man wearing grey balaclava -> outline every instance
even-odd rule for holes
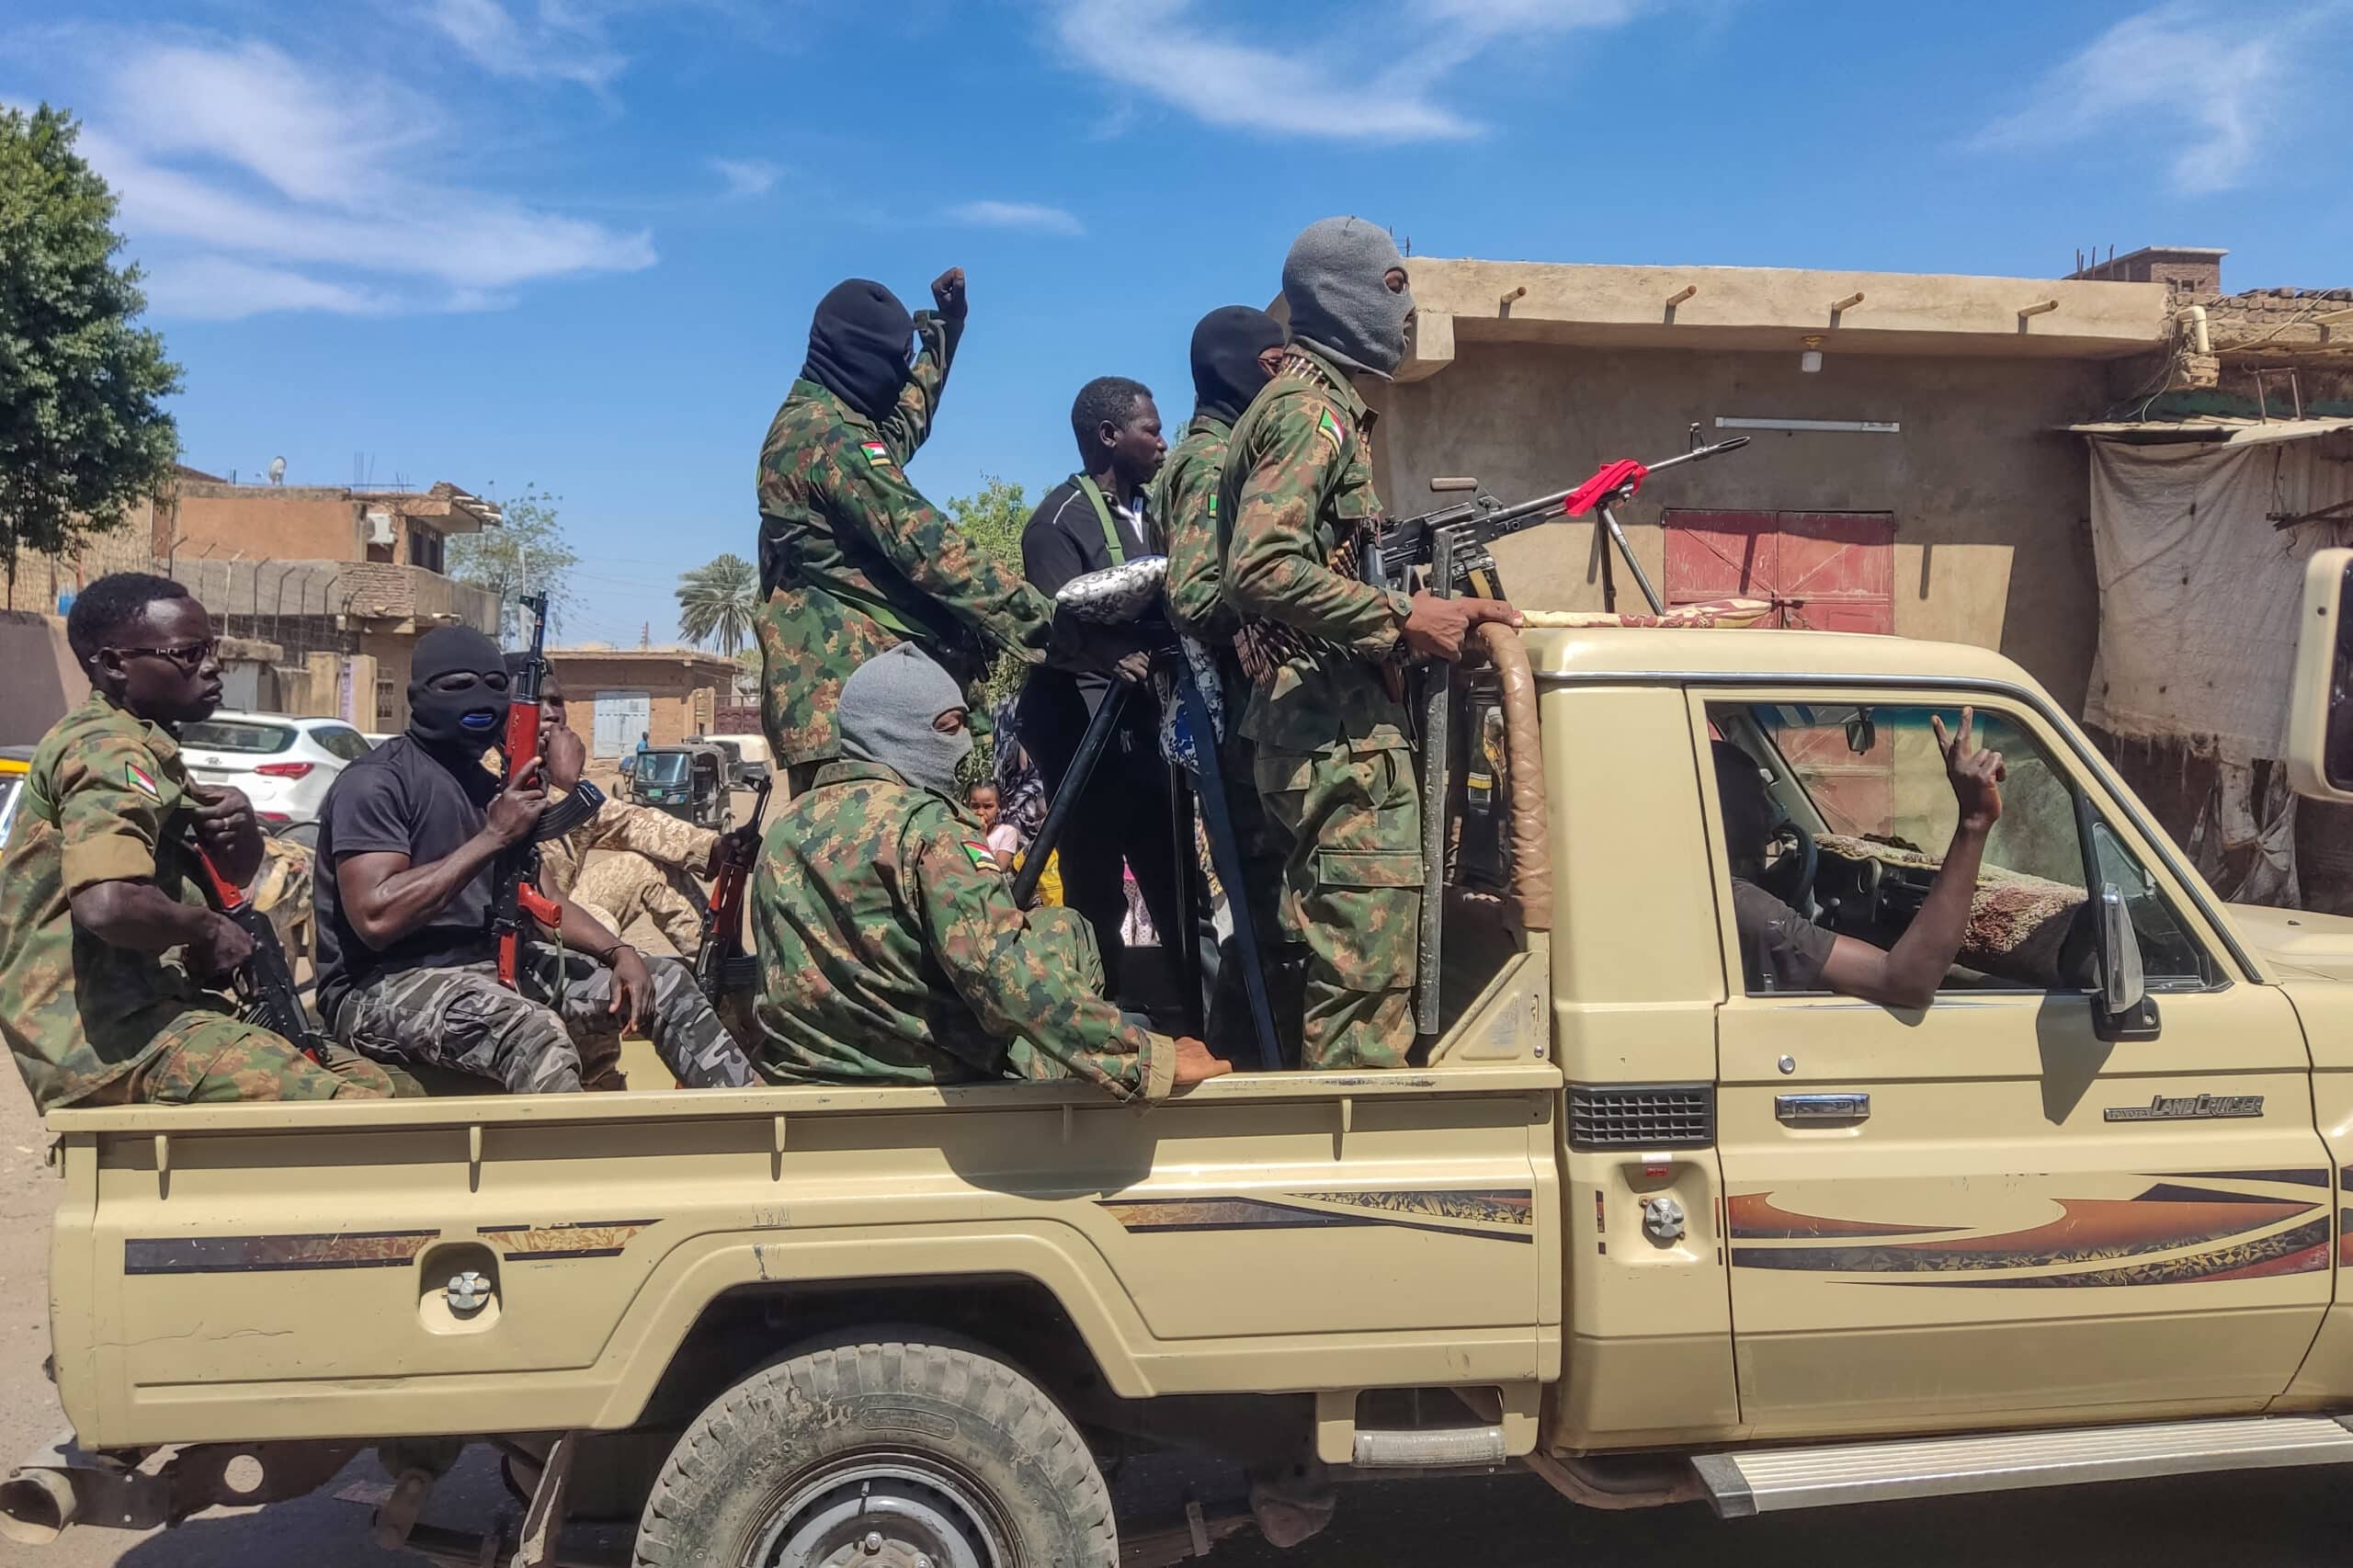
[[[957,681],[911,642],[868,658],[843,684],[836,716],[843,756],[824,766],[767,831],[752,882],[753,915],[763,978],[754,1064],[768,1082],[919,1085],[1012,1078],[1087,1080],[1120,1100],[1157,1101],[1177,1087],[1231,1070],[1197,1040],[1170,1038],[1133,1025],[1100,995],[1102,963],[1088,926],[1065,908],[1021,911],[978,823],[958,803],[956,772],[972,747],[965,698]]]
[[[1308,953],[1302,1062],[1308,1069],[1404,1066],[1415,1039],[1411,1006],[1422,886],[1420,809],[1399,676],[1410,656],[1456,660],[1473,624],[1518,619],[1506,603],[1379,589],[1356,578],[1346,562],[1382,508],[1372,484],[1370,411],[1351,378],[1387,380],[1403,359],[1413,305],[1404,261],[1384,229],[1358,218],[1329,218],[1310,225],[1294,242],[1282,270],[1293,342],[1282,367],[1233,427],[1217,506],[1225,597],[1244,623],[1236,643],[1254,690],[1242,729],[1257,748],[1254,770],[1271,830],[1285,850],[1282,932]]]

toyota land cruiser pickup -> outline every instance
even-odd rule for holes
[[[1135,1109],[1070,1085],[763,1090],[59,1111],[51,1118],[61,1184],[51,1262],[55,1381],[79,1444],[28,1462],[4,1492],[11,1536],[35,1540],[73,1521],[145,1524],[313,1487],[364,1443],[459,1436],[500,1443],[530,1505],[521,1539],[478,1558],[428,1540],[396,1491],[378,1529],[461,1561],[556,1562],[566,1512],[633,1517],[635,1563],[1109,1565],[1189,1557],[1248,1517],[1301,1534],[1347,1479],[1526,1468],[1581,1502],[1612,1508],[1703,1497],[1725,1516],[1930,1494],[2352,1459],[2353,1310],[2339,1301],[2353,1127],[2353,920],[2219,903],[2076,725],[2021,669],[1981,649],[1780,631],[1563,629],[1490,638],[1492,715],[1470,712],[1439,1030],[1405,1071],[1235,1073]],[[1779,818],[1760,880],[1823,926],[1884,945],[1921,903],[1955,811],[1928,721],[1966,707],[2007,761],[2004,798],[1960,960],[1924,1010],[1752,986],[1734,921],[1711,742],[1732,740],[1768,777]],[[1115,1518],[1103,1465],[1165,1448],[1222,1454],[1249,1477],[1254,1512],[1199,1507],[1168,1532]],[[2317,794],[2353,789],[2328,763],[2326,697],[2299,689],[2299,777]],[[2339,582],[2316,577],[2317,665],[2326,688]]]

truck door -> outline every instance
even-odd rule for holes
[[[2331,1295],[2331,1183],[2312,1114],[2309,1060],[2293,1011],[2275,987],[2258,983],[2130,807],[2055,721],[2003,694],[1972,695],[1978,736],[2007,757],[2003,812],[1991,835],[1961,958],[1926,1012],[1898,1011],[1813,989],[1778,991],[1732,915],[1735,875],[1847,936],[1892,947],[1926,895],[1951,834],[1957,809],[1928,717],[1956,728],[1961,699],[1950,692],[1790,687],[1692,697],[1729,999],[1719,1012],[1720,1124],[1737,1376],[1743,1419],[1757,1433],[1824,1434],[1956,1421],[2047,1420],[2256,1409],[2288,1387]],[[2095,1028],[2098,900],[2111,887],[2123,897],[2157,1015],[2153,1038],[2101,1040]],[[1764,845],[1728,846],[1711,735],[1733,742],[1763,773],[1778,816]],[[1855,821],[1855,793],[1811,790],[1806,758],[1823,755],[1824,733],[1892,759],[1885,801]]]

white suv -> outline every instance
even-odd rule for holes
[[[206,720],[180,725],[179,744],[189,775],[204,784],[234,786],[244,792],[264,823],[274,831],[314,823],[328,788],[343,768],[372,749],[361,733],[341,720],[222,710]]]

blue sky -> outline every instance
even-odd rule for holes
[[[1559,260],[1813,266],[2057,276],[2080,245],[2228,245],[2225,287],[2353,284],[2353,153],[2331,109],[2353,89],[2353,0],[2122,6],[1993,0],[1968,6],[1745,0],[671,0],[80,1],[71,21],[0,18],[0,101],[69,105],[86,121],[85,149],[123,197],[122,224],[188,388],[176,403],[188,462],[252,475],[282,452],[292,483],[438,481],[510,494],[529,482],[556,493],[584,562],[569,638],[673,637],[675,574],[727,549],[751,554],[756,446],[801,357],[813,301],[845,275],[878,277],[915,306],[945,266],[969,269],[973,316],[935,437],[911,472],[939,500],[998,473],[1040,493],[1069,469],[1068,398],[1091,375],[1131,374],[1154,386],[1172,425],[1190,407],[1185,337],[1208,307],[1268,300],[1290,234],[1313,218],[1349,210],[1383,222],[1420,254]]]

